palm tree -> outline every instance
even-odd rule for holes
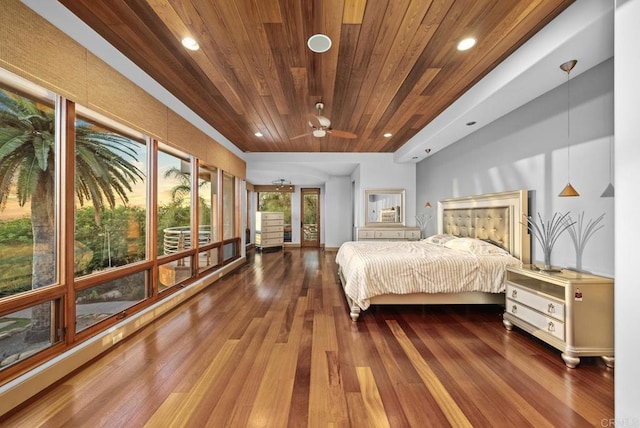
[[[24,206],[30,199],[33,240],[32,289],[55,283],[55,249],[55,113],[51,108],[21,96],[0,89],[0,210],[5,209],[10,192],[15,191],[19,205]],[[125,137],[97,129],[86,122],[76,126],[75,157],[75,193],[80,206],[90,200],[94,207],[98,225],[100,221],[99,215],[106,206],[114,208],[118,198],[124,203],[128,202],[127,192],[131,192],[137,179],[143,179],[143,174],[130,160],[136,160],[132,142]],[[50,305],[39,305],[34,311],[30,338],[34,341],[49,339],[50,321]]]
[[[173,202],[179,205],[183,203],[185,199],[190,195],[191,191],[191,180],[189,172],[186,172],[175,166],[170,168],[165,171],[163,176],[165,179],[174,178],[179,182],[171,189],[171,193],[170,195]]]

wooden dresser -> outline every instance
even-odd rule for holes
[[[359,227],[357,233],[357,241],[366,240],[375,240],[379,241],[384,240],[420,240],[420,229],[416,227]]]
[[[520,267],[507,267],[506,307],[502,322],[508,331],[515,325],[562,351],[562,357],[567,367],[574,368],[579,364],[581,356],[600,356],[608,367],[614,366],[614,328],[613,307],[614,283],[612,279],[568,270],[557,272],[544,272],[531,265]]]
[[[284,239],[284,212],[270,212],[258,211],[256,214],[256,247],[260,249],[276,247],[283,247]]]

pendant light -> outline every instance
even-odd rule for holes
[[[569,88],[570,72],[573,69],[577,62],[577,60],[571,60],[560,65],[560,67],[563,71],[567,73],[567,184],[563,189],[558,196],[563,197],[570,197],[579,196],[579,193],[575,189],[570,183],[570,121],[570,92]]]
[[[610,180],[608,185],[605,189],[603,193],[601,194],[601,198],[614,197],[615,193],[613,184],[613,136],[611,136],[609,142],[609,164]]]

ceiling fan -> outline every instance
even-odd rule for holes
[[[315,106],[317,113],[316,115],[309,115],[308,125],[312,128],[312,132],[310,133],[300,135],[290,138],[290,140],[301,138],[311,135],[320,138],[324,137],[328,134],[335,137],[351,139],[357,138],[357,135],[346,131],[337,130],[330,128],[331,122],[328,118],[322,115],[324,104],[321,102],[317,102]]]

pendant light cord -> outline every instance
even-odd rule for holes
[[[567,72],[567,182],[570,183],[570,69]]]

